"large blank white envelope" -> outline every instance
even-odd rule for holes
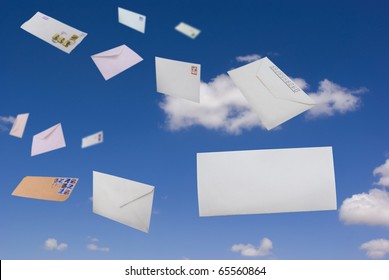
[[[200,30],[189,25],[185,23],[182,22],[176,26],[175,29],[185,35],[193,39],[197,37],[200,33],[201,32]]]
[[[122,45],[115,48],[90,56],[94,62],[103,76],[105,80],[107,80],[126,70],[144,59],[125,45]]]
[[[94,145],[99,144],[103,142],[103,131],[100,131],[100,132],[90,135],[86,137],[82,138],[82,143],[81,147],[84,148],[89,147]]]
[[[201,65],[193,63],[184,62],[157,57],[155,58],[156,68],[156,72],[157,92],[174,96],[182,98],[196,102],[200,102],[200,69]]]
[[[48,129],[33,136],[32,148],[31,152],[31,156],[33,156],[51,151],[65,147],[66,147],[66,145],[61,124],[60,123],[58,124],[53,126]]]
[[[10,135],[21,138],[23,137],[24,132],[29,115],[29,113],[24,113],[26,114],[18,114],[12,127],[10,131]]]
[[[22,25],[21,28],[48,43],[69,54],[88,34],[65,24],[55,19],[41,13],[37,12],[33,17]]]
[[[129,27],[142,33],[145,33],[146,17],[146,16],[137,13],[118,7],[118,19],[120,23]]]
[[[93,211],[94,213],[145,232],[149,232],[154,192],[154,187],[149,185],[110,175],[94,171],[93,174]]]
[[[329,210],[337,210],[333,156],[331,147],[330,147],[240,151],[229,152],[197,153],[197,160],[198,198],[200,216],[212,216],[271,213]]]
[[[263,125],[269,130],[277,126],[314,106],[315,102],[300,88],[266,57],[228,72],[229,76],[240,90],[259,117]]]

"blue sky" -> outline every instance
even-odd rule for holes
[[[387,1],[379,1],[208,1],[151,0],[143,1],[102,1],[46,0],[36,1],[6,0],[2,5],[0,21],[2,27],[0,93],[0,259],[7,259],[344,259],[389,258],[389,199],[388,190],[389,162],[389,134],[386,127],[388,119],[389,87],[387,83],[389,56]],[[199,218],[197,204],[196,153],[201,152],[310,147],[333,146],[339,211],[334,211]],[[242,66],[247,55],[267,56],[288,75],[299,80],[306,92],[317,98],[319,104],[315,110],[296,117],[274,130],[266,131],[254,117],[231,129],[236,119],[223,116],[223,106],[212,110],[199,108],[196,115],[180,115],[175,108],[184,104],[156,92],[154,56],[201,64],[202,89],[218,103],[225,94],[236,94],[236,89],[225,75],[230,69]],[[92,170],[126,178],[156,186],[150,232],[146,234],[92,213]],[[89,34],[69,56],[21,29],[21,25],[39,11]],[[28,199],[11,196],[13,190],[26,175],[35,176],[67,176],[80,178],[79,183],[69,199],[63,203]],[[126,43],[145,60],[106,82],[89,56]],[[67,147],[30,158],[32,136],[60,122],[63,126]],[[147,15],[146,33],[142,34],[117,22],[117,6]],[[11,125],[8,118],[27,111],[30,115],[24,136],[21,140],[8,135]],[[203,30],[194,41],[175,31],[175,27],[181,20]],[[81,150],[81,137],[104,130],[104,144]],[[217,125],[210,127],[206,121],[211,117],[218,119]],[[184,117],[194,120],[189,127],[180,122]],[[241,250],[231,250],[236,244],[244,244]],[[176,123],[169,122],[168,114],[175,117]],[[249,110],[247,106],[240,104],[238,110]],[[254,256],[248,256],[250,249]]]

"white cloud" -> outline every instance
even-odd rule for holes
[[[339,214],[340,220],[347,224],[363,224],[371,226],[382,226],[389,227],[389,192],[384,190],[376,189],[372,189],[367,193],[356,194],[349,198],[345,199],[342,204]]]
[[[90,242],[95,243],[99,242],[99,239],[94,237],[88,236],[88,238],[87,238]]]
[[[95,251],[108,252],[110,251],[110,249],[106,247],[100,247],[95,244],[90,243],[90,244],[87,245],[86,248],[91,251]]]
[[[8,131],[9,129],[9,125],[13,124],[15,120],[15,118],[11,116],[6,117],[4,116],[0,116],[0,131]]]
[[[241,56],[236,57],[236,60],[239,62],[244,62],[248,63],[253,62],[261,58],[262,58],[262,56],[258,54],[253,54],[249,55]]]
[[[53,238],[50,238],[45,241],[45,245],[44,246],[46,250],[49,250],[54,251],[52,250],[62,251],[66,250],[68,247],[69,246],[65,243],[62,243],[58,244],[57,240]]]
[[[202,82],[200,88],[201,102],[197,103],[169,96],[165,96],[160,106],[167,115],[167,128],[174,131],[194,126],[202,126],[208,129],[219,130],[232,134],[240,134],[244,129],[249,130],[255,127],[262,127],[259,119],[253,110],[252,111],[248,103],[242,94],[232,81],[226,74],[221,74],[208,83]]]
[[[343,114],[357,110],[360,106],[361,102],[361,94],[368,90],[364,88],[360,88],[356,90],[353,90],[342,87],[326,79],[320,81],[318,90],[315,92],[309,93],[309,96],[318,104],[308,111],[306,116],[309,118],[314,118],[324,116],[332,116],[336,114]]]
[[[272,242],[271,240],[267,238],[263,238],[260,243],[259,247],[257,247],[251,244],[236,244],[232,246],[231,250],[234,252],[239,252],[244,256],[252,257],[259,256],[266,256],[270,254],[273,247]]]
[[[360,246],[360,249],[365,250],[366,250],[366,253],[369,258],[376,259],[385,257],[385,255],[389,253],[389,240],[383,239],[377,239],[364,243]]]
[[[381,176],[381,178],[379,178],[378,182],[374,183],[381,186],[388,187],[389,185],[389,159],[387,159],[385,163],[378,167],[374,169],[373,174],[376,175]]]

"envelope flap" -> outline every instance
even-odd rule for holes
[[[266,57],[262,59],[261,58],[258,70],[256,76],[264,85],[270,92],[274,96],[277,98],[310,105],[315,105],[315,102],[294,82],[285,74],[273,63]]]
[[[154,191],[154,187],[149,185],[144,184],[130,180],[94,171],[93,176],[94,186],[96,186],[96,191],[103,192],[109,200],[120,208],[124,207],[129,204],[150,194]]]
[[[50,137],[54,132],[58,130],[58,129],[62,131],[62,127],[60,122],[59,124],[55,125],[44,131],[39,134],[39,138],[44,139],[46,139]]]
[[[122,45],[115,48],[99,53],[92,56],[93,57],[107,57],[107,58],[111,57],[115,57],[120,55],[127,46],[126,45]]]

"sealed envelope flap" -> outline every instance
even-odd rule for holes
[[[114,204],[121,208],[152,193],[154,191],[154,187],[152,186],[129,180],[115,176],[109,175],[94,171],[93,174],[94,185],[96,185],[96,189]]]
[[[273,95],[278,98],[281,99],[297,102],[309,105],[315,105],[315,102],[294,82],[275,65],[266,57],[258,61],[259,67],[256,76]]]
[[[26,176],[13,191],[12,195],[17,196],[45,200],[59,201],[63,201],[67,200],[78,182],[78,178],[64,177],[46,177],[30,176]]]
[[[56,125],[55,125],[52,127],[40,133],[39,138],[43,139],[47,139],[51,135],[58,129],[62,130],[61,124],[60,123]]]
[[[115,48],[99,53],[92,56],[93,57],[112,57],[120,55],[126,47],[126,45],[122,45]]]

